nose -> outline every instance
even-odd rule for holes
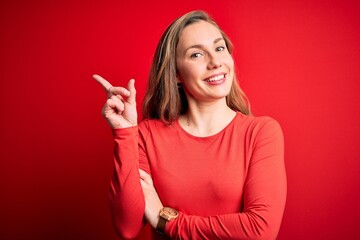
[[[216,54],[212,54],[210,55],[209,53],[208,67],[209,71],[211,69],[215,69],[220,67],[222,66],[221,62],[220,57],[215,55]]]

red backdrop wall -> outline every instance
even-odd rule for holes
[[[136,79],[139,107],[142,99],[153,52],[162,32],[173,19],[191,10],[200,9],[208,11],[236,44],[234,56],[243,88],[251,100],[253,110],[256,115],[270,115],[282,124],[286,142],[286,162],[288,178],[288,198],[282,225],[278,239],[360,239],[358,216],[360,215],[359,199],[360,165],[360,94],[360,5],[358,1],[341,0],[325,1],[173,1],[60,1],[56,3],[49,1],[17,1],[3,0],[0,4],[0,131],[0,239],[116,239],[110,220],[107,202],[107,194],[113,166],[111,131],[99,112],[107,96],[90,76],[95,73],[101,74],[115,84],[124,85],[132,76]],[[138,239],[149,239],[147,228]]]

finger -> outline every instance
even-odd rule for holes
[[[119,100],[123,102],[124,100],[124,98],[120,95],[111,95],[114,96],[119,99]],[[111,96],[110,95],[110,97],[111,97]]]
[[[115,100],[110,98],[110,99],[107,100],[105,105],[104,107],[103,114],[106,118],[109,114],[113,113],[122,114],[124,106],[115,101]]]
[[[136,103],[136,96],[135,81],[136,80],[132,79],[128,82],[127,89],[129,90],[130,94],[127,100],[130,103]]]
[[[115,111],[116,113],[116,109],[114,101],[110,99],[108,99],[105,104],[102,111],[103,116],[106,117],[110,114],[114,113]]]
[[[107,93],[112,86],[109,82],[100,76],[96,74],[95,73],[92,77],[105,89],[106,92],[107,90]]]
[[[105,106],[104,104],[104,109],[103,111],[104,113],[108,111],[109,110],[115,111],[116,110],[116,106],[115,102],[111,99],[108,99],[106,102]]]
[[[124,105],[123,101],[120,100],[117,96],[113,95],[110,99],[113,101],[116,109],[120,114],[123,110],[124,112]]]
[[[120,95],[128,97],[130,96],[130,91],[125,88],[121,87],[111,87],[108,89],[108,93],[109,97],[112,95]]]

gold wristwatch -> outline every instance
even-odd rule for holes
[[[177,213],[179,212],[174,209],[169,207],[162,207],[164,208],[160,209],[159,216],[159,220],[157,225],[156,228],[157,231],[163,234],[165,233],[165,227],[167,223],[168,222],[177,218],[179,214]]]

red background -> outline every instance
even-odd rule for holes
[[[153,52],[163,30],[174,18],[191,10],[202,9],[208,11],[231,38],[235,46],[234,55],[243,89],[250,98],[255,115],[270,115],[282,124],[286,142],[286,162],[288,178],[288,197],[283,222],[278,239],[360,239],[359,225],[360,137],[360,5],[358,1],[335,0],[331,1],[187,1],[60,1],[56,4],[49,1],[18,1],[2,0],[0,4],[0,142],[0,239],[116,239],[110,220],[107,202],[107,193],[113,166],[111,131],[100,113],[106,97],[102,89],[90,76],[95,73],[101,74],[115,84],[124,85],[132,76],[136,79],[139,106],[142,99]],[[148,227],[138,239],[148,239]]]

